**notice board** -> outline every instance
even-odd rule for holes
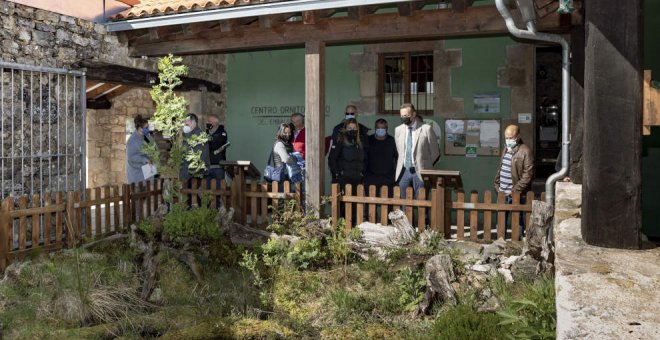
[[[500,143],[501,137],[501,124],[500,120],[494,119],[447,119],[445,122],[445,135],[444,133],[445,154],[450,155],[464,155],[467,157],[490,156],[499,156],[501,152],[501,147]]]

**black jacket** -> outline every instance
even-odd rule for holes
[[[366,164],[366,159],[367,159],[364,148],[356,143],[345,140],[340,134],[339,140],[333,143],[329,156],[329,166],[334,179],[357,180],[361,180],[365,174]]]
[[[212,134],[210,134],[210,129],[207,129],[207,133],[209,133],[209,142],[210,160],[212,165],[217,165],[219,161],[223,161],[226,160],[226,149],[216,154],[213,152],[215,151],[227,143],[228,139],[226,131],[223,125],[219,125],[218,129]]]

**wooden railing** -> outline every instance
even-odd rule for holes
[[[338,184],[332,184],[332,220],[335,225],[341,217],[345,220],[345,225],[348,230],[365,221],[388,225],[388,213],[396,209],[403,210],[410,222],[421,232],[427,228],[444,233],[445,238],[480,240],[488,241],[493,239],[502,238],[520,241],[520,226],[530,227],[532,201],[536,198],[533,192],[526,193],[522,202],[520,193],[514,193],[510,204],[506,204],[504,192],[493,195],[491,191],[485,191],[480,202],[478,192],[472,191],[467,202],[463,191],[455,191],[455,201],[451,195],[444,195],[440,190],[432,189],[428,193],[423,187],[418,191],[418,199],[413,199],[413,188],[407,188],[405,198],[401,198],[400,188],[396,187],[392,189],[384,186],[378,190],[374,185],[367,188],[359,184],[356,189],[348,184],[342,192]],[[543,192],[541,200],[546,196]],[[520,221],[523,215],[525,221]]]
[[[0,205],[0,273],[13,259],[22,258],[35,251],[55,251],[96,238],[108,236],[121,231],[132,223],[139,222],[153,215],[160,205],[164,203],[163,179],[135,184],[118,186],[107,186],[79,191],[46,193],[42,199],[38,194],[30,198],[26,196],[5,198]],[[296,210],[301,211],[302,190],[299,184],[292,186],[289,182],[268,184],[252,181],[243,185],[243,192],[239,196],[223,181],[194,179],[184,184],[181,193],[184,199],[193,206],[201,204],[202,195],[211,195],[209,207],[215,209],[220,203],[227,208],[238,207],[239,215],[235,215],[236,220],[252,224],[267,224],[271,222],[272,207],[284,210],[283,203],[292,200],[296,201]]]

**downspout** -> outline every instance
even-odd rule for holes
[[[570,105],[570,47],[567,41],[561,35],[544,33],[537,32],[533,19],[526,22],[528,30],[522,30],[517,27],[508,9],[505,5],[503,0],[496,0],[496,6],[504,20],[509,31],[513,36],[524,39],[548,42],[559,44],[562,48],[562,148],[561,152],[562,162],[560,171],[553,174],[546,180],[546,202],[550,204],[554,205],[554,188],[557,181],[567,175],[569,170],[569,148],[570,144],[569,127]]]

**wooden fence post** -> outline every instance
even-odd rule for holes
[[[76,237],[76,229],[77,231],[76,222],[77,220],[75,215],[75,194],[72,190],[67,193],[66,212],[65,211],[66,220],[65,224],[67,232],[67,236],[66,247],[73,247],[75,243]]]
[[[339,216],[340,207],[339,206],[340,202],[339,193],[339,184],[335,183],[334,183],[331,190],[332,194],[332,204],[331,211],[333,228],[334,227],[336,228],[338,222]]]
[[[9,197],[2,201],[0,212],[0,273],[5,271],[5,270],[9,264],[9,259],[8,257],[10,249],[10,245],[9,230],[11,226],[11,219],[9,216],[11,208],[13,205],[13,199]]]
[[[131,212],[131,197],[130,192],[131,186],[128,184],[123,184],[122,188],[123,204],[122,202],[123,208],[123,223],[125,227],[129,227],[132,221],[131,220],[132,213]]]

